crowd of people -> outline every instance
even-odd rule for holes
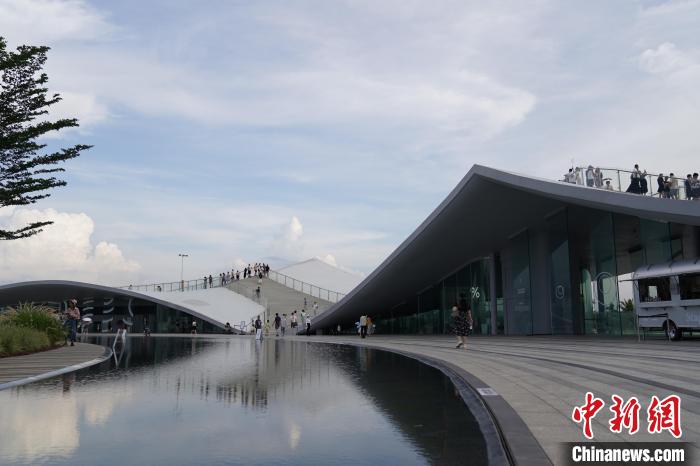
[[[687,174],[685,179],[679,178],[672,173],[668,175],[659,174],[656,180],[657,184],[656,190],[653,194],[661,198],[676,199],[681,199],[681,180],[686,200],[700,200],[700,180],[697,173]],[[564,176],[563,182],[612,191],[616,190],[610,178],[604,178],[602,168],[590,165],[584,169],[580,167],[570,168]],[[650,176],[646,170],[641,170],[638,164],[634,164],[634,168],[630,173],[630,181],[626,192],[635,194],[648,195],[653,188],[649,186]]]
[[[311,335],[311,317],[304,308],[301,311],[297,310],[292,311],[288,316],[285,312],[281,315],[275,312],[275,316],[271,324],[269,319],[263,322],[260,316],[257,316],[252,325],[255,333],[256,340],[261,340],[265,337],[271,336],[274,331],[274,337],[284,338],[288,331],[292,334],[297,334],[300,330],[300,326],[305,332],[307,336]]]
[[[216,279],[211,275],[203,277],[204,288],[210,288],[216,286],[224,286],[236,281],[256,276],[260,279],[269,277],[270,267],[268,264],[262,263],[255,263],[255,264],[244,267],[242,271],[232,269],[231,271],[223,272],[218,274],[218,279]]]

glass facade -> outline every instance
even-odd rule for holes
[[[126,324],[128,331],[134,333],[142,333],[148,325],[152,333],[190,333],[192,326],[192,322],[197,322],[197,333],[223,333],[223,329],[188,313],[144,300],[118,296],[114,298],[96,300],[88,299],[77,303],[83,315],[92,315],[93,321],[87,331],[99,333],[114,333],[122,322]]]
[[[470,262],[451,275],[417,294],[414,302],[403,304],[377,320],[377,330],[384,333],[451,334],[451,307],[456,304],[464,308],[471,308],[474,321],[474,335],[531,335],[535,333],[562,335],[584,334],[605,336],[636,335],[635,313],[627,306],[621,306],[620,300],[629,298],[627,284],[623,290],[620,280],[644,264],[660,263],[683,258],[696,249],[693,243],[700,235],[696,228],[575,206],[568,206],[557,211],[507,240],[492,257]],[[667,294],[665,288],[652,284],[648,288],[647,300],[660,300]],[[685,288],[687,295],[698,296],[698,277],[692,277]]]
[[[550,302],[552,334],[574,334],[574,319],[572,301],[571,278],[569,254],[569,247],[567,217],[567,211],[563,211],[547,219],[549,245],[550,277]]]
[[[490,286],[489,280],[490,264],[489,259],[482,259],[471,263],[433,286],[419,293],[416,312],[405,315],[398,315],[403,310],[398,308],[389,316],[379,316],[376,322],[377,331],[381,333],[402,334],[448,334],[452,332],[451,315],[451,307],[456,304],[464,308],[471,307],[474,324],[474,334],[491,335]]]
[[[509,248],[511,257],[510,272],[510,280],[507,281],[510,285],[506,298],[506,307],[508,312],[506,320],[507,334],[512,335],[527,335],[532,333],[533,324],[531,302],[530,259],[529,236],[527,230],[510,240]]]

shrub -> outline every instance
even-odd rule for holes
[[[53,346],[46,332],[30,328],[19,327],[12,325],[2,325],[0,328],[0,357],[21,353],[33,352],[49,348]]]
[[[9,309],[0,316],[0,327],[5,326],[13,326],[22,328],[33,329],[44,333],[48,338],[52,346],[60,341],[65,339],[65,329],[61,323],[59,315],[51,308],[30,303],[22,303],[15,307]]]

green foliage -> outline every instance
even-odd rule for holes
[[[620,301],[620,311],[623,312],[634,312],[634,301],[631,299],[628,299]]]
[[[9,356],[13,355],[38,351],[49,348],[53,346],[46,332],[30,328],[19,327],[12,325],[2,325],[0,328],[0,357]]]
[[[53,345],[65,339],[65,330],[61,323],[59,315],[52,309],[48,307],[36,305],[32,303],[23,303],[14,308],[10,308],[0,316],[0,327],[8,326],[32,329],[39,331],[45,334],[49,340],[50,344]]]
[[[65,171],[56,164],[76,157],[91,146],[79,145],[45,153],[46,144],[36,142],[47,133],[78,126],[77,119],[62,119],[51,121],[47,119],[48,108],[61,100],[58,94],[49,95],[47,86],[48,76],[41,71],[46,61],[49,47],[21,46],[14,51],[8,51],[5,40],[0,36],[0,207],[29,205],[49,196],[47,190],[66,185],[66,181],[55,178],[54,173]],[[40,232],[43,227],[53,222],[47,221],[37,221],[15,230],[0,230],[0,240],[10,240],[29,237]]]

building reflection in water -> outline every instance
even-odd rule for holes
[[[271,455],[312,454],[318,448],[331,449],[333,454],[353,456],[355,447],[334,444],[330,439],[340,436],[352,443],[382,440],[375,456],[387,455],[406,464],[423,464],[433,456],[441,459],[436,464],[449,464],[452,457],[445,456],[445,425],[478,437],[458,419],[466,408],[453,395],[454,388],[432,369],[406,358],[368,349],[273,339],[257,342],[249,338],[234,336],[228,339],[184,338],[129,338],[117,368],[113,361],[70,375],[0,392],[0,464],[33,464],[49,458],[104,458],[113,450],[122,454],[125,445],[142,443],[145,434],[153,442],[161,442],[179,454],[177,463],[191,455],[223,457],[256,447]],[[197,447],[190,444],[191,430],[227,440],[204,442],[211,449],[196,453]],[[127,457],[138,453],[127,448]],[[123,459],[140,462],[135,456]]]

